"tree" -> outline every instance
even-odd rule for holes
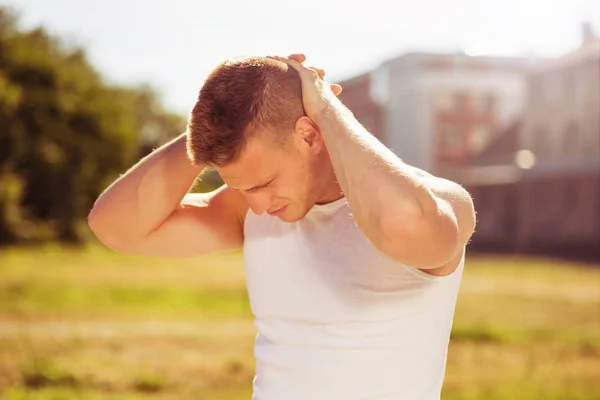
[[[183,132],[185,120],[180,116],[166,111],[160,103],[157,93],[148,87],[123,87],[107,84],[89,63],[83,49],[66,47],[42,28],[26,31],[18,29],[17,18],[5,9],[0,8],[0,244],[26,239],[55,238],[63,241],[78,242],[82,239],[77,226],[87,215],[95,199],[104,188],[139,157],[140,141],[143,134],[154,128],[162,133],[158,140]]]

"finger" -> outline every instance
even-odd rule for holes
[[[302,63],[306,60],[306,56],[305,55],[301,53],[296,53],[298,54],[292,54],[288,56],[289,59],[293,59],[300,63]]]
[[[343,90],[341,85],[337,84],[330,84],[330,87],[335,96],[339,96],[342,92]]]
[[[314,70],[306,67],[294,59],[285,58],[281,58],[280,61],[284,62],[289,65],[293,68],[297,70],[299,74],[305,74],[309,73],[310,74],[316,79],[318,79],[318,73]]]
[[[315,66],[311,66],[310,68],[316,71],[318,74],[320,78],[324,78],[325,74],[326,74],[324,70],[319,68],[313,67]]]

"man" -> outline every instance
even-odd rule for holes
[[[255,348],[257,366],[253,392],[256,400],[278,400],[439,399],[445,368],[447,348],[467,243],[475,228],[473,201],[463,187],[405,164],[362,126],[336,97],[342,88],[322,81],[323,71],[302,66],[304,55],[293,55],[288,58],[249,58],[224,62],[215,68],[204,84],[189,119],[187,132],[142,160],[107,189],[97,201],[89,217],[90,226],[100,240],[117,251],[157,256],[190,256],[243,248],[250,303],[258,331]],[[207,166],[215,167],[227,185],[201,198],[187,193],[198,174]]]

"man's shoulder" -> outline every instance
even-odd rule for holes
[[[231,189],[225,185],[224,185],[210,192],[200,193],[187,193],[181,203],[186,205],[190,205],[200,207],[205,207],[210,206],[214,211],[222,216],[234,216],[243,224],[245,216],[249,207],[247,202],[244,197],[240,192]]]

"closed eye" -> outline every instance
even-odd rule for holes
[[[256,186],[252,188],[246,190],[246,192],[253,192],[269,186],[272,184],[275,179],[274,177],[273,179],[266,183],[262,185]]]

